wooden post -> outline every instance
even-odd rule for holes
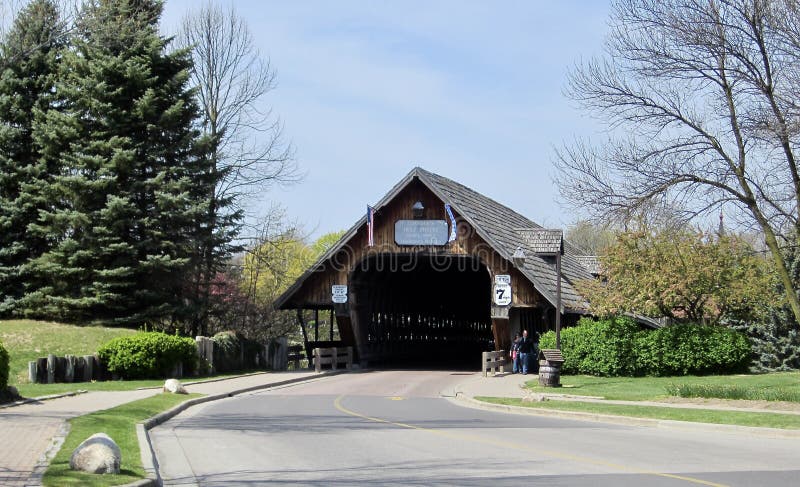
[[[315,372],[319,373],[320,371],[321,373],[321,360],[320,349],[315,347],[314,352],[314,362]]]
[[[314,313],[314,318],[315,322],[314,331],[315,342],[320,340],[319,339],[319,310],[315,308]]]
[[[55,382],[55,378],[57,363],[57,357],[53,354],[49,354],[47,358],[47,384],[51,384]]]
[[[332,341],[334,340],[334,316],[335,318],[334,309],[332,308],[330,309],[329,324],[329,340]]]
[[[350,370],[352,369],[353,357],[353,347],[348,345],[347,350],[347,362],[346,367],[349,371]]]
[[[338,357],[338,352],[337,347],[333,347],[330,349],[332,352],[332,370],[336,370],[337,369]]]
[[[311,367],[310,358],[312,355],[312,350],[309,349],[309,343],[307,330],[303,315],[303,309],[297,309],[297,318],[300,323],[304,341],[304,348],[306,357],[309,357],[309,368]]]
[[[561,320],[561,252],[556,253],[556,272],[557,276],[556,295],[556,317],[555,321],[556,335],[556,349],[561,350],[560,342]]]
[[[28,365],[29,383],[36,383],[38,382],[37,377],[37,366],[36,361],[30,361],[29,360]]]

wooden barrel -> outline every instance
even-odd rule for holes
[[[560,374],[561,364],[556,362],[552,362],[545,360],[539,360],[539,385],[546,387],[560,387]]]

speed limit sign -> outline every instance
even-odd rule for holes
[[[495,305],[502,306],[506,306],[511,304],[512,298],[512,294],[511,285],[508,283],[495,283],[493,291],[493,296]]]

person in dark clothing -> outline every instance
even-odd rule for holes
[[[533,341],[529,338],[527,330],[523,330],[523,335],[519,342],[519,352],[518,354],[521,366],[523,375],[526,375],[528,371],[530,355],[533,353],[534,346]]]

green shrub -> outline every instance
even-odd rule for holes
[[[9,355],[2,343],[0,340],[0,392],[6,389],[8,383],[9,369]]]
[[[215,343],[214,358],[214,363],[215,367],[218,372],[228,372],[238,370],[242,368],[241,358],[242,339],[233,331],[223,331],[214,335],[212,338]]]
[[[103,345],[98,351],[98,355],[106,365],[109,371],[125,379],[158,378],[166,377],[178,363],[183,363],[185,374],[192,371],[197,361],[197,354],[195,342],[192,338],[185,338],[158,332],[142,332],[129,336],[116,338]]]
[[[746,370],[751,354],[750,344],[743,334],[725,327],[710,325],[695,325],[689,324],[669,326],[656,330],[640,330],[631,319],[621,318],[596,321],[583,317],[576,326],[563,329],[561,333],[562,354],[565,360],[561,372],[568,374],[585,374],[599,376],[625,376],[648,375],[661,376],[695,374],[699,375],[734,373]],[[540,337],[540,349],[555,348],[555,334],[551,330]]]
[[[582,318],[576,326],[563,329],[561,333],[561,348],[565,361],[562,367],[563,373],[576,373],[603,376],[636,375],[635,337],[638,331],[638,326],[628,318],[621,317],[607,320],[595,321],[589,318]],[[540,349],[555,348],[555,334],[551,331],[540,336]]]
[[[746,335],[726,327],[713,325],[680,324],[665,327],[652,331],[645,331],[639,334],[637,347],[638,355],[638,367],[648,375],[660,376],[722,374],[746,371],[751,358],[751,347]]]

